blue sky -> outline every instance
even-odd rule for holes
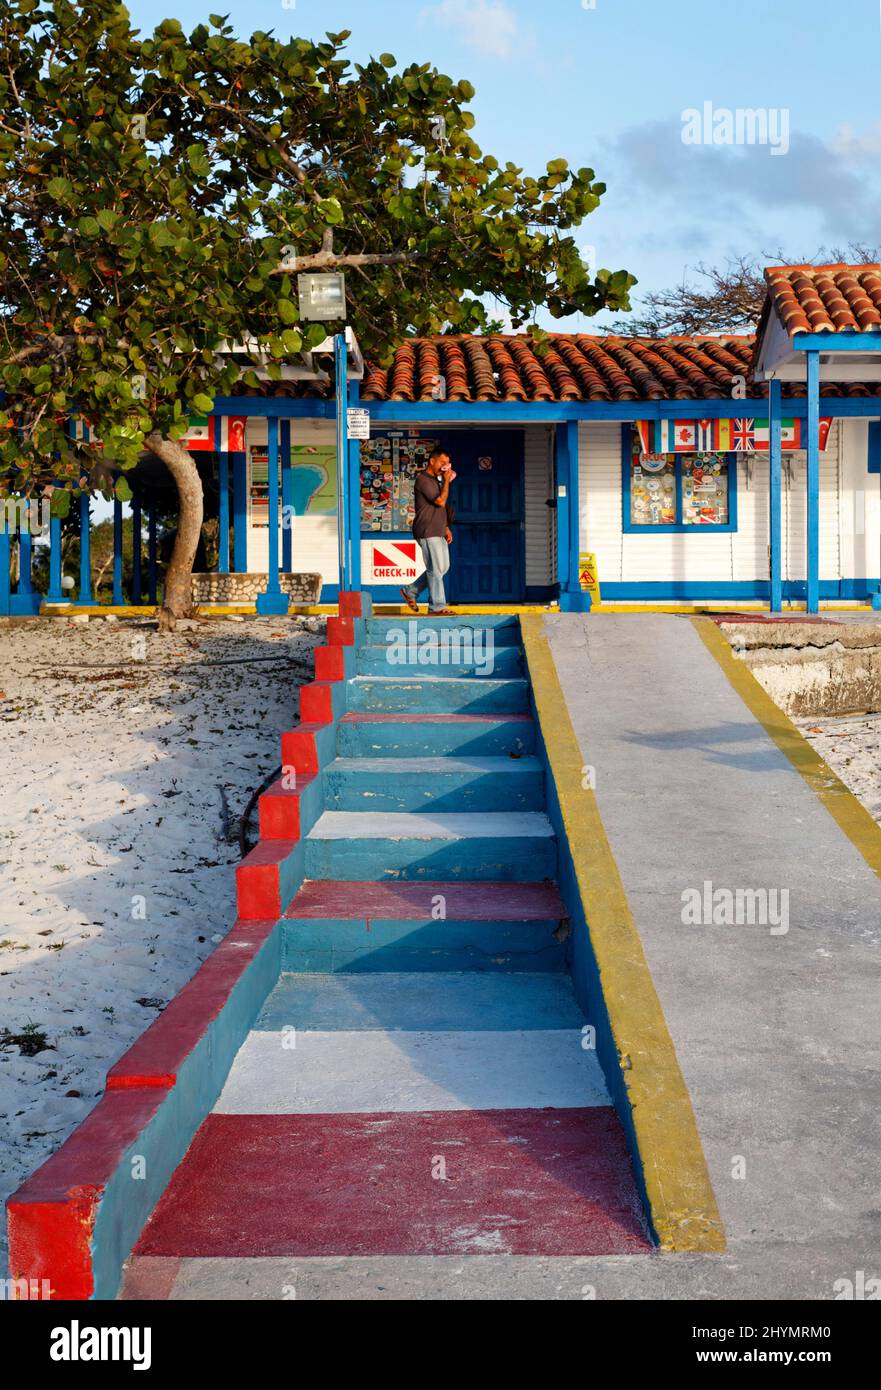
[[[226,13],[242,38],[259,29],[318,38],[329,30],[352,29],[349,50],[353,59],[390,50],[401,62],[430,61],[456,78],[466,77],[475,85],[476,138],[484,149],[536,172],[553,156],[592,167],[609,188],[599,210],[585,221],[577,239],[595,249],[598,265],[631,271],[640,281],[635,294],[672,285],[696,262],[720,263],[730,254],[751,253],[804,258],[851,241],[881,245],[881,105],[877,96],[881,60],[881,5],[875,0],[736,0],[586,0],[286,0],[130,0],[132,19],[145,30],[169,15],[190,28],[212,11]],[[708,102],[714,110],[746,108],[788,113],[788,150],[775,156],[768,144],[698,145],[683,143],[682,112]],[[589,321],[577,320],[553,326],[590,329]]]

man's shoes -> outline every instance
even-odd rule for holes
[[[407,592],[406,589],[402,588],[399,591],[410,611],[417,613],[419,612],[419,607],[414,597]]]

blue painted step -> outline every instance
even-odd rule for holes
[[[436,815],[426,812],[416,814],[387,812],[375,816],[357,812],[326,811],[316,822],[305,841],[305,871],[308,878],[360,880],[421,879],[484,880],[522,882],[556,877],[556,843],[548,817],[536,812],[492,812]]]
[[[457,632],[474,635],[473,640],[479,635],[485,641],[491,631],[493,647],[519,646],[521,638],[519,620],[515,615],[497,615],[489,614],[430,618],[424,617],[370,618],[366,620],[366,635],[368,643],[385,643],[390,633],[397,639],[400,633],[409,641],[415,625],[416,639],[428,631],[436,635],[436,641],[453,643]]]
[[[556,886],[550,882],[453,882],[442,880],[371,883],[348,881],[307,880],[297,893],[282,922],[282,969],[300,972],[321,971],[359,973],[395,970],[429,971],[462,970],[496,973],[513,971],[564,972],[568,966],[567,910]]]
[[[415,676],[357,676],[348,685],[348,711],[375,712],[436,713],[525,713],[528,709],[528,684],[525,679],[463,678],[419,675]]]
[[[417,758],[339,758],[324,769],[325,809],[351,811],[432,811],[436,812],[517,811],[543,810],[545,805],[543,767],[536,758],[434,756]]]
[[[481,681],[491,677],[517,677],[523,674],[524,665],[521,649],[516,646],[500,646],[491,651],[454,659],[455,653],[440,654],[439,659],[406,650],[407,661],[399,660],[400,653],[392,646],[384,644],[372,644],[357,649],[357,674],[400,675],[431,675],[472,677]]]
[[[481,756],[527,755],[535,750],[535,727],[531,718],[523,715],[501,716],[465,714],[442,715],[347,713],[337,724],[337,753],[344,757],[372,756],[387,757],[450,756],[454,755]]]

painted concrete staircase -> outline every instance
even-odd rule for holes
[[[139,1243],[140,1256],[296,1258],[437,1255],[586,1255],[642,1252],[649,1248],[623,1135],[569,977],[566,909],[555,884],[557,846],[546,808],[545,771],[516,618],[424,620],[366,618],[346,662],[345,692],[326,696],[335,716],[322,761],[299,789],[298,815],[312,807],[301,843],[303,881],[282,916],[281,974],[233,1065],[219,1100],[195,1139]],[[419,645],[469,628],[492,631],[492,671],[462,651],[440,666],[419,663]],[[264,830],[287,814],[283,788],[275,788],[260,813]],[[411,638],[409,660],[390,662],[391,644],[403,626]],[[292,858],[291,843],[286,846],[255,860],[255,870]]]

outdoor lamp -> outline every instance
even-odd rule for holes
[[[342,272],[314,272],[297,275],[300,319],[304,321],[346,320],[345,277]]]
[[[64,575],[61,579],[61,588],[65,591],[69,591],[73,589],[75,584],[74,578],[68,575]]]

